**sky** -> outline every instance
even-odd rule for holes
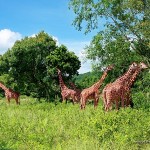
[[[8,49],[12,47],[16,40],[18,40],[25,37],[26,36],[31,36],[37,34],[41,31],[44,31],[50,35],[57,39],[59,44],[63,44],[67,47],[69,51],[73,51],[79,58],[81,62],[81,67],[78,71],[80,72],[78,73],[84,73],[90,71],[91,71],[91,65],[89,61],[85,62],[81,60],[85,57],[83,55],[84,47],[89,44],[95,34],[94,31],[86,35],[84,34],[84,30],[82,31],[77,31],[73,25],[72,26],[73,19],[74,21],[75,16],[72,10],[69,10],[68,6],[69,0],[0,0],[0,54],[4,54]]]

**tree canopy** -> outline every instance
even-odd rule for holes
[[[90,45],[85,47],[86,57],[92,60],[94,64],[102,67],[106,66],[109,64],[115,64],[119,70],[124,67],[125,69],[132,61],[146,61],[147,64],[150,64],[150,15],[149,17],[150,11],[150,0],[124,0],[126,1],[118,0],[109,0],[111,1],[105,0],[70,0],[69,6],[74,12],[76,16],[75,17],[73,24],[78,30],[85,29],[86,34],[96,29],[97,33],[93,38]],[[105,28],[101,29],[99,28],[102,23]]]
[[[53,38],[43,31],[33,37],[26,37],[21,40],[16,42],[12,48],[8,50],[5,54],[0,57],[0,66],[1,74],[0,79],[8,85],[10,85],[22,94],[32,95],[38,98],[44,97],[48,100],[54,98],[57,93],[59,93],[58,79],[56,67],[60,69],[64,78],[70,79],[73,75],[77,74],[81,64],[77,56],[72,52],[67,49],[64,45],[58,46],[57,47],[56,42]]]

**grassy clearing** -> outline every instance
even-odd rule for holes
[[[106,113],[103,110],[101,101],[97,108],[98,109],[94,110],[93,105],[87,105],[86,110],[82,111],[79,109],[79,105],[77,104],[73,106],[72,103],[65,104],[59,103],[56,105],[53,103],[37,103],[34,99],[26,97],[21,97],[21,106],[16,106],[14,101],[11,101],[10,107],[6,103],[4,99],[0,100],[0,149],[5,150],[30,150],[28,149],[37,150],[101,150],[120,150],[129,149],[136,150],[143,149],[147,150],[150,149],[150,113],[141,109],[134,109],[126,108],[125,110],[121,109],[117,112],[116,110]]]

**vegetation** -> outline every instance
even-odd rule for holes
[[[73,24],[77,30],[84,30],[86,34],[96,29],[97,33],[93,38],[90,45],[86,46],[85,49],[86,58],[91,60],[93,63],[93,70],[99,70],[99,68],[103,68],[113,63],[115,66],[114,70],[109,74],[109,76],[105,82],[107,83],[112,82],[118,77],[122,75],[128,68],[129,65],[133,62],[139,62],[144,61],[149,67],[150,65],[150,15],[149,17],[150,11],[150,0],[128,0],[124,1],[118,0],[112,0],[108,1],[104,0],[70,0],[69,6],[71,10],[75,13],[75,18]],[[150,83],[149,76],[149,72],[145,71],[139,75],[136,83],[138,86],[134,85],[135,89],[133,90],[138,91],[140,87],[140,89],[145,95],[149,95],[150,84],[142,84],[145,83]]]
[[[103,110],[103,106],[101,100],[97,109],[93,110],[93,105],[88,104],[85,111],[81,111],[78,104],[72,105],[72,103],[63,104],[58,102],[59,103],[48,103],[42,102],[40,103],[29,97],[21,96],[21,105],[16,107],[15,101],[12,100],[10,106],[6,105],[4,99],[0,100],[0,130],[1,128],[0,137],[0,149],[7,150],[33,149],[40,150],[74,150],[78,149],[82,150],[86,149],[87,150],[93,149],[98,150],[103,149],[122,150],[126,149],[133,150],[138,150],[143,149],[148,150],[150,147],[149,139],[150,131],[150,119],[148,116],[150,115],[148,109],[142,108],[130,109],[132,108],[121,109],[118,111],[112,111],[106,114]]]
[[[52,97],[54,102],[56,97],[60,97],[60,90],[58,84],[57,68],[61,69],[63,78],[66,84],[68,85],[69,80],[73,80],[81,90],[82,89],[90,86],[100,78],[103,69],[110,64],[114,64],[115,66],[114,70],[109,75],[105,81],[106,84],[113,81],[125,72],[130,64],[134,61],[138,62],[143,61],[149,66],[150,64],[150,48],[149,29],[150,25],[149,10],[150,4],[148,0],[143,1],[139,0],[122,1],[118,0],[105,1],[105,0],[98,1],[92,0],[70,0],[70,7],[76,15],[73,24],[78,30],[80,30],[85,27],[85,34],[95,29],[99,32],[94,37],[90,45],[85,48],[86,58],[92,60],[94,64],[92,69],[98,72],[89,73],[90,76],[82,75],[78,78],[77,74],[81,64],[78,58],[74,53],[69,51],[64,45],[58,46],[53,38],[43,31],[38,34],[34,37],[28,37],[16,42],[12,48],[7,51],[4,55],[0,56],[0,81],[4,82],[5,85],[25,95],[29,95],[39,99],[44,97],[48,102]],[[138,77],[140,82],[149,83],[149,74],[147,70],[143,74]],[[141,91],[144,91],[149,88],[149,84],[140,84]],[[105,27],[99,30],[100,25],[101,21]]]
[[[86,54],[86,58],[93,60],[93,68],[94,72],[90,72],[79,76],[77,71],[80,67],[80,62],[78,58],[74,53],[69,51],[64,45],[58,46],[55,40],[45,32],[41,32],[34,37],[28,37],[16,42],[12,48],[7,51],[4,55],[0,56],[0,80],[7,86],[21,93],[21,105],[17,107],[13,99],[8,107],[3,97],[0,101],[0,149],[5,150],[22,150],[26,149],[45,150],[93,150],[109,149],[114,150],[122,150],[126,149],[133,150],[146,150],[150,149],[150,85],[150,75],[149,71],[141,72],[132,89],[132,97],[134,104],[134,108],[122,108],[118,111],[114,110],[106,113],[103,109],[103,104],[101,99],[97,109],[93,109],[93,104],[89,103],[84,111],[80,110],[79,104],[75,104],[69,103],[65,104],[61,103],[60,90],[58,81],[57,68],[61,69],[63,78],[68,87],[69,80],[72,80],[78,87],[82,89],[90,86],[94,83],[98,81],[102,74],[104,68],[110,64],[115,64],[115,68],[109,74],[100,90],[108,83],[113,81],[125,72],[131,62],[136,61],[138,62],[143,61],[150,65],[150,32],[149,28],[150,26],[149,9],[150,5],[149,0],[133,0],[127,1],[113,0],[109,1],[103,0],[99,1],[89,0],[70,0],[70,7],[77,14],[73,24],[81,31],[83,25],[87,25],[85,28],[85,34],[95,29],[99,30],[100,18],[108,20],[104,23],[105,29],[98,32],[93,38],[90,45],[85,48]],[[46,104],[45,99],[50,102]],[[36,98],[42,100],[38,102]]]
[[[103,0],[70,0],[70,7],[74,12],[76,16],[75,17],[73,24],[78,30],[85,29],[85,33],[91,32],[91,31],[96,29],[98,33],[94,36],[92,41],[90,45],[86,49],[87,58],[93,60],[93,63],[102,67],[112,63],[116,65],[118,69],[122,66],[128,66],[130,62],[137,61],[147,61],[147,63],[150,63],[150,15],[149,17],[150,11],[150,0],[132,0],[128,1],[114,0],[109,1]],[[105,26],[105,28],[100,28],[101,26]]]
[[[58,46],[56,45],[56,41],[50,36],[46,32],[41,32],[34,37],[27,37],[21,40],[16,42],[12,48],[8,50],[5,54],[0,57],[0,81],[3,81],[5,85],[14,89],[22,94],[31,95],[38,98],[44,97],[48,102],[52,96],[54,99],[59,90],[57,72],[56,68],[61,69],[63,76],[69,79],[74,75],[78,73],[77,71],[80,67],[80,62],[78,58],[74,53],[69,51],[64,45]]]
[[[75,75],[72,80],[73,80],[73,81],[76,85],[78,88],[83,89],[88,87],[91,86],[91,85],[99,80],[101,75],[103,74],[99,71],[100,72],[88,72],[83,74]]]

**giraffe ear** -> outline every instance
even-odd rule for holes
[[[115,66],[113,63],[112,65],[109,66],[113,69]]]
[[[109,70],[112,70],[114,68],[114,64],[110,65],[105,69]]]
[[[139,65],[135,62],[132,63],[132,65],[135,67]]]
[[[141,62],[140,62],[139,66],[140,64],[140,68],[145,69],[149,68],[148,67],[145,63]]]

